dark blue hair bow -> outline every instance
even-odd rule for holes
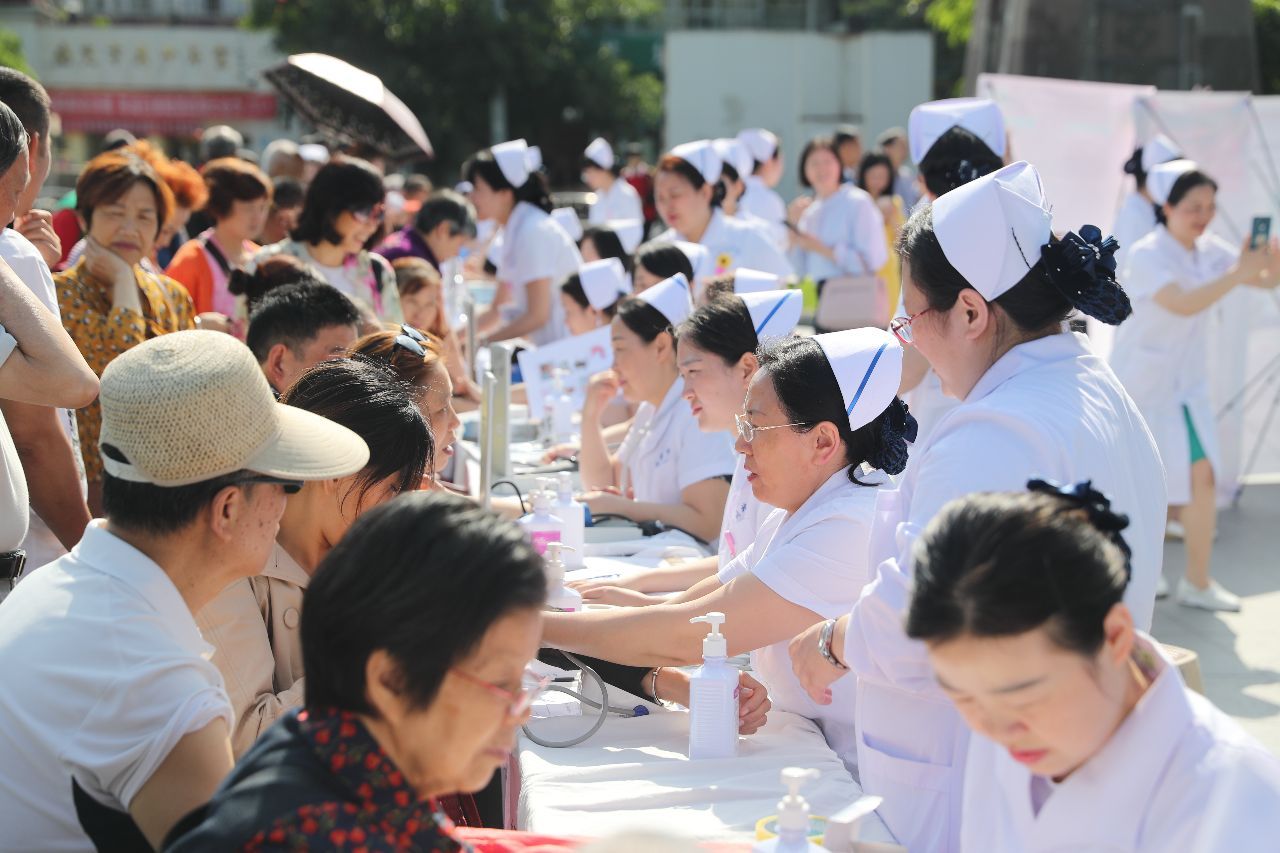
[[[880,418],[880,432],[878,445],[868,460],[873,467],[892,475],[897,475],[905,469],[908,459],[908,444],[914,443],[918,435],[918,424],[905,402],[896,396]]]
[[[1093,488],[1091,479],[1067,486],[1040,479],[1032,479],[1026,484],[1029,491],[1053,495],[1064,499],[1070,507],[1084,510],[1090,523],[1113,542],[1124,554],[1127,571],[1131,571],[1129,564],[1133,552],[1121,533],[1130,525],[1129,516],[1111,510],[1111,502],[1103,493]]]
[[[1060,239],[1042,246],[1041,255],[1050,279],[1054,285],[1077,309],[1109,325],[1117,325],[1132,313],[1131,301],[1116,281],[1116,266],[1115,254],[1120,245],[1111,235],[1104,239],[1100,230],[1094,225],[1084,225],[1078,233],[1069,232]]]

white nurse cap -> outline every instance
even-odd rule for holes
[[[707,183],[714,184],[720,180],[722,165],[722,159],[711,140],[704,139],[678,145],[671,149],[669,154],[687,162],[700,174]]]
[[[1180,159],[1154,165],[1148,173],[1146,184],[1148,193],[1156,204],[1163,205],[1168,201],[1169,195],[1175,183],[1183,174],[1198,169],[1198,164],[1193,161],[1185,159]]]
[[[909,116],[908,133],[911,157],[917,163],[921,162],[939,138],[953,127],[961,127],[971,132],[983,142],[998,156],[1003,156],[1006,148],[1005,126],[1001,111],[995,102],[985,98],[952,98],[922,104],[914,108]]]
[[[693,306],[689,283],[683,274],[677,274],[636,295],[635,298],[645,301],[657,310],[674,326],[684,321],[692,311]]]
[[[490,150],[501,172],[508,182],[515,188],[521,187],[528,181],[531,174],[541,168],[542,164],[541,150],[536,146],[528,146],[524,138],[493,145]]]
[[[774,291],[782,286],[780,277],[771,273],[745,268],[738,268],[734,273],[734,293],[739,295],[764,291]]]
[[[714,149],[724,163],[730,165],[738,174],[740,179],[744,178],[754,172],[754,159],[746,147],[739,140],[732,138],[720,138],[713,141]]]
[[[770,290],[739,294],[739,298],[746,304],[758,341],[763,341],[767,338],[787,337],[793,332],[800,319],[803,303],[801,290]]]
[[[603,137],[598,137],[591,142],[585,150],[585,157],[593,163],[603,169],[608,170],[612,169],[615,159],[613,150],[608,142]]]
[[[763,163],[773,158],[779,147],[778,137],[769,130],[762,128],[752,128],[743,130],[738,134],[737,138],[748,150],[754,161]]]
[[[694,278],[699,279],[710,274],[710,267],[711,259],[709,250],[700,244],[684,241],[675,241],[675,245],[686,255],[693,270]]]
[[[581,285],[590,305],[598,310],[603,310],[614,304],[618,298],[629,293],[630,289],[625,269],[621,261],[616,258],[609,258],[583,264],[579,269],[578,273]]]
[[[1157,165],[1182,158],[1182,153],[1178,146],[1170,138],[1163,134],[1159,134],[1142,146],[1141,163],[1143,171],[1148,173]]]
[[[1026,161],[1019,161],[950,191],[938,198],[932,205],[934,232],[948,261],[987,301],[993,301],[1022,280],[1041,257],[1041,247],[1051,241],[1051,216],[1037,170]]]
[[[553,209],[549,215],[571,238],[576,243],[582,239],[583,233],[581,221],[573,208],[566,207]]]
[[[902,349],[894,334],[881,329],[868,327],[816,335],[814,339],[822,349],[837,380],[852,430],[856,430],[869,423],[887,409],[896,396],[901,381]]]
[[[608,220],[602,226],[616,234],[625,252],[630,255],[636,251],[643,235],[644,221],[639,219],[629,220]]]

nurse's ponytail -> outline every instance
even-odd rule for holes
[[[844,446],[849,480],[858,485],[876,487],[878,483],[865,483],[857,478],[858,469],[863,463],[891,474],[900,473],[906,465],[907,443],[915,438],[915,420],[908,414],[906,405],[896,398],[881,414],[857,430],[852,430],[839,383],[821,346],[809,336],[771,341],[757,351],[760,370],[768,373],[787,421],[798,425],[789,428],[797,432],[808,432],[822,422],[831,423],[837,430]]]
[[[1108,499],[1085,482],[1067,489],[1035,479],[1028,484],[1029,492],[972,494],[943,506],[916,541],[912,550],[914,586],[906,621],[907,636],[936,645],[962,637],[989,638],[1015,636],[1043,626],[1057,647],[1091,658],[1104,643],[1104,619],[1113,606],[1122,601],[1129,578],[1129,549],[1121,534],[1128,524],[1128,518],[1112,510]]]

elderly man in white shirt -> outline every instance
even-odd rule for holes
[[[220,675],[192,615],[234,580],[260,572],[271,550],[288,491],[308,480],[342,477],[364,467],[369,449],[356,434],[319,416],[278,404],[250,351],[230,336],[210,331],[186,331],[153,338],[116,359],[101,377],[104,518],[93,522],[71,552],[20,583],[0,609],[0,798],[0,821],[6,850],[158,849],[177,820],[207,800],[233,765],[229,737],[232,710]],[[209,424],[208,411],[219,412],[216,429]]]

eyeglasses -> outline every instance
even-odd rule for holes
[[[235,484],[261,484],[278,485],[282,486],[286,495],[291,495],[299,493],[304,485],[303,481],[293,480],[274,477],[266,475],[253,475],[237,479]]]
[[[738,435],[747,443],[752,443],[756,432],[788,427],[809,426],[809,422],[799,422],[770,426],[755,426],[742,414],[734,414]]]
[[[414,328],[403,323],[400,327],[401,333],[394,339],[394,346],[402,348],[422,358],[427,357],[427,351],[424,345],[428,343],[428,339]]]
[[[907,317],[899,317],[892,320],[889,326],[889,330],[904,344],[911,344],[913,340],[912,323],[918,318],[932,310],[932,308],[928,308]]]
[[[522,674],[528,679],[532,679],[534,683],[530,686],[523,686],[517,691],[512,691],[479,678],[456,668],[452,668],[450,672],[478,687],[485,689],[494,696],[503,700],[507,705],[507,712],[510,717],[517,718],[524,714],[551,683],[551,677],[539,675],[527,666]]]
[[[358,222],[362,224],[367,224],[373,221],[380,221],[384,218],[385,212],[385,204],[379,203],[370,207],[361,208],[350,211],[353,218]]]

